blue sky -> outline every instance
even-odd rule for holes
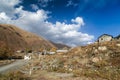
[[[4,23],[13,24],[19,26],[24,29],[35,33],[55,42],[62,43],[73,46],[86,44],[90,43],[94,41],[101,35],[105,33],[108,34],[115,36],[117,36],[120,32],[120,0],[12,0],[4,2],[4,0],[0,0],[2,1],[0,5],[0,15],[1,13],[0,19],[0,23]],[[11,10],[12,12],[9,11]],[[55,31],[56,29],[56,33]]]
[[[29,10],[28,5],[26,9],[26,4],[30,4],[32,3],[37,4],[38,7],[50,11],[51,13],[52,18],[49,19],[49,21],[55,22],[57,20],[63,22],[61,21],[67,20],[69,23],[70,19],[77,17],[78,16],[84,17],[83,18],[86,24],[85,26],[87,26],[86,29],[82,29],[85,31],[87,31],[92,34],[96,36],[96,37],[104,33],[107,33],[115,36],[119,34],[120,24],[120,0],[54,0],[50,1],[48,0],[48,2],[46,6],[47,7],[42,7],[42,5],[39,5],[38,0],[31,0],[31,2],[28,2],[27,0],[23,0],[25,1],[23,3],[26,10]],[[71,4],[67,6],[67,3],[68,5],[70,1],[71,3]]]

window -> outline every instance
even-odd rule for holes
[[[103,38],[100,39],[103,40]]]

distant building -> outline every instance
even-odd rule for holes
[[[99,42],[111,41],[113,38],[113,36],[106,34],[101,35],[98,39],[98,43]]]
[[[17,50],[16,53],[24,53],[24,50]]]
[[[47,52],[47,54],[55,54],[57,52]]]
[[[116,38],[115,36],[115,40],[120,40],[120,36],[119,34]]]
[[[31,56],[29,55],[25,55],[24,58],[24,60],[30,60],[31,58]]]
[[[55,52],[60,53],[67,53],[69,51],[67,50],[58,50]]]

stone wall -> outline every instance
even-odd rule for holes
[[[112,40],[112,36],[111,36],[104,35],[100,37],[98,41],[99,42],[111,41]]]

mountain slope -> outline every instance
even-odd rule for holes
[[[80,80],[82,76],[83,77],[87,77],[87,79],[85,80],[119,80],[120,78],[120,41],[113,40],[115,41],[111,41],[99,43],[96,43],[98,42],[84,46],[81,46],[70,49],[68,53],[62,54],[63,55],[58,54],[50,56],[47,56],[43,58],[41,58],[41,63],[39,60],[38,63],[34,63],[42,66],[40,67],[44,67],[43,70],[45,70],[62,73],[71,73],[75,76],[73,77],[78,77],[80,78],[74,80]],[[73,80],[72,78],[71,80]],[[42,71],[42,68],[41,69]]]
[[[68,48],[69,50],[70,46],[63,44],[59,43],[55,43],[51,41],[49,41],[59,49]]]
[[[38,49],[42,47],[50,48],[55,47],[53,44],[41,37],[29,32],[23,30],[18,28],[19,27],[13,26],[15,25],[4,24],[0,24],[0,41],[2,41],[7,44],[10,48],[16,49],[20,49],[29,48]]]

